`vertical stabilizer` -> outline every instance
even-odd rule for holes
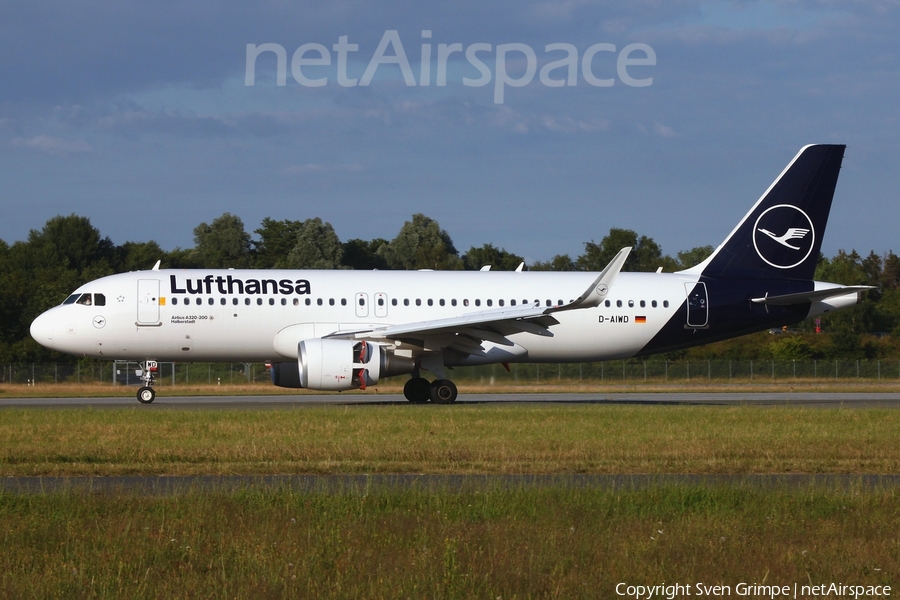
[[[701,271],[703,276],[808,280],[813,278],[826,225],[845,149],[845,145],[808,145],[802,149],[708,260],[688,271]]]

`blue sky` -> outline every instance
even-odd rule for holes
[[[115,242],[155,240],[168,249],[193,246],[192,228],[229,211],[240,216],[251,233],[264,217],[295,220],[318,216],[332,223],[341,239],[391,237],[417,211],[438,220],[461,250],[489,242],[536,261],[561,253],[581,254],[584,241],[599,241],[611,227],[625,227],[654,238],[668,253],[720,242],[802,145],[817,142],[849,145],[823,250],[898,251],[900,211],[894,180],[900,168],[900,45],[900,5],[896,2],[694,2],[690,1],[394,2],[143,2],[120,1],[11,3],[3,8],[0,30],[0,238],[13,243],[56,214],[82,214]],[[336,44],[343,35],[359,49],[348,53],[347,77],[361,79],[386,33],[396,31],[417,85],[407,85],[401,67],[385,59],[366,86],[339,85]],[[554,87],[541,83],[540,69],[568,54],[545,51],[547,44],[569,44],[578,54],[574,84]],[[299,65],[304,78],[328,78],[320,88],[301,85],[292,77],[291,57],[303,44],[319,44],[332,54],[330,65]],[[504,69],[512,80],[528,75],[523,45],[535,51],[536,73],[527,86],[503,86],[503,103],[496,102],[497,46],[508,47]],[[286,85],[278,86],[275,53],[263,53],[255,60],[255,86],[246,86],[247,44],[277,44],[287,52]],[[656,63],[626,66],[626,75],[653,84],[628,86],[617,69],[618,54],[632,43],[651,48]],[[463,52],[475,43],[492,48],[477,55],[491,71],[487,86],[464,85],[481,74]],[[581,58],[594,44],[612,44],[616,51],[596,51],[588,75],[614,83],[604,87],[589,84],[582,70]],[[438,45],[464,48],[446,59],[446,85],[436,86]],[[422,86],[422,44],[430,45],[429,86]],[[569,71],[563,66],[549,75],[565,82]],[[396,56],[393,44],[381,56]]]

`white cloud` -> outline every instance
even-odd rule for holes
[[[39,135],[28,139],[22,138],[16,138],[11,141],[13,145],[19,147],[24,147],[37,150],[56,155],[61,155],[74,153],[91,152],[93,149],[90,144],[82,140],[69,140],[62,138],[45,135]]]
[[[283,173],[288,175],[311,174],[329,172],[342,172],[358,171],[362,170],[362,166],[358,164],[338,164],[334,165],[322,164],[308,163],[301,165],[293,165],[284,169]]]

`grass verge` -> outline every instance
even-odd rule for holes
[[[885,409],[813,409],[785,406],[633,406],[589,405],[416,406],[408,405],[366,405],[264,410],[149,410],[140,406],[124,409],[3,409],[0,414],[0,475],[257,474],[446,473],[504,473],[527,474],[580,473],[799,473],[900,474],[900,411]]]
[[[252,490],[157,497],[130,494],[88,495],[74,492],[45,495],[0,495],[0,595],[7,597],[147,598],[613,598],[617,584],[724,584],[734,589],[739,582],[785,585],[839,582],[856,585],[892,585],[900,562],[900,504],[893,490],[803,490],[665,486],[636,491],[564,488],[522,490],[497,488],[465,492],[377,489],[331,493],[296,493],[289,490]]]

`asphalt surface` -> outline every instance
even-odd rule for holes
[[[787,405],[820,408],[900,408],[900,393],[838,393],[792,392],[788,390],[782,392],[750,393],[706,393],[696,392],[674,393],[591,393],[567,394],[563,393],[509,394],[460,394],[456,404],[469,405],[535,404],[546,403],[564,404],[657,405],[695,405],[728,406],[740,405],[783,406]],[[219,408],[253,409],[296,408],[323,406],[409,405],[400,394],[355,393],[323,395],[231,396],[165,396],[165,388],[160,388],[153,404],[141,406],[132,395],[110,398],[0,398],[0,407],[41,407],[54,408],[77,407],[140,407],[150,410],[171,408],[188,409]]]

